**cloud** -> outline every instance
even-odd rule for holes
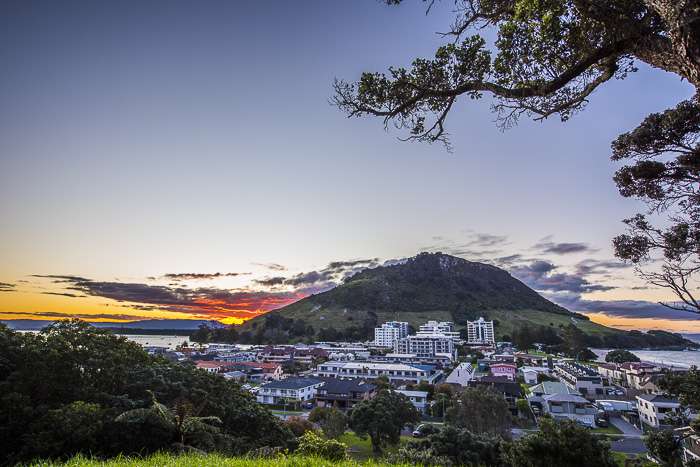
[[[490,247],[507,243],[508,237],[504,235],[496,235],[485,233],[476,233],[472,235],[472,240],[466,244],[468,245],[484,247]]]
[[[477,233],[469,231],[465,240],[458,242],[452,240],[444,237],[431,237],[437,243],[423,247],[419,251],[435,253],[439,252],[461,257],[474,261],[485,261],[497,255],[503,254],[503,250],[500,247],[508,243],[508,237],[504,235],[497,235],[485,233]]]
[[[575,264],[575,269],[576,273],[581,275],[602,274],[606,274],[616,270],[627,269],[632,267],[632,265],[624,262],[613,260],[602,261],[598,260],[588,259]]]
[[[225,273],[218,272],[214,273],[171,273],[165,274],[161,277],[171,280],[179,281],[190,280],[207,280],[219,278],[224,277],[233,277],[250,274],[251,273],[239,273],[235,272]]]
[[[551,254],[562,255],[586,252],[594,252],[598,250],[592,248],[586,243],[581,243],[577,242],[569,243],[565,242],[559,243],[548,241],[541,241],[531,248],[543,254]]]
[[[377,267],[381,264],[378,258],[363,259],[332,262],[322,269],[298,273],[289,277],[279,276],[275,276],[254,280],[254,283],[266,287],[289,287],[295,289],[296,292],[304,295],[308,295],[325,291],[335,287],[359,272],[365,269]]]
[[[88,281],[90,280],[79,276],[69,275],[43,275],[35,274],[30,277],[43,278],[47,278],[54,279],[53,283],[68,283],[80,281]]]
[[[141,283],[130,283],[111,281],[96,281],[77,276],[50,276],[65,285],[65,292],[47,292],[54,295],[79,296],[71,291],[79,292],[87,296],[101,297],[121,303],[123,307],[148,311],[169,311],[189,314],[197,317],[220,318],[228,317],[249,318],[283,306],[303,298],[306,294],[296,291],[257,291],[245,289],[224,289],[213,287],[188,288],[177,286],[152,285]]]
[[[558,267],[550,262],[542,260],[535,260],[528,264],[515,266],[510,269],[511,274],[532,288],[538,291],[553,292],[586,293],[598,291],[605,291],[614,289],[616,287],[599,284],[594,284],[590,282],[581,274],[574,274],[554,272]]]
[[[87,296],[83,295],[79,295],[71,293],[63,292],[41,292],[42,294],[49,295],[63,296],[73,298],[84,298]]]
[[[658,303],[641,300],[587,300],[575,295],[563,295],[550,297],[559,304],[573,311],[583,312],[600,313],[610,316],[629,318],[650,318],[687,321],[690,320],[700,320],[700,314],[670,309]]]
[[[12,292],[16,291],[15,286],[15,284],[0,282],[0,292]]]
[[[254,265],[263,267],[268,269],[272,271],[286,271],[287,267],[283,265],[276,263],[251,263]]]

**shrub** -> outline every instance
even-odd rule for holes
[[[347,445],[336,440],[328,440],[324,439],[312,431],[308,431],[300,437],[297,452],[302,455],[322,457],[331,461],[339,461],[347,459]]]

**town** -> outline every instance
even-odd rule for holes
[[[518,349],[510,342],[496,342],[493,322],[481,318],[467,323],[466,332],[457,332],[452,322],[427,321],[412,333],[408,322],[394,321],[386,322],[374,329],[374,340],[366,342],[318,342],[311,344],[257,346],[215,343],[193,346],[182,345],[177,350],[148,346],[148,352],[180,361],[189,361],[199,369],[241,383],[243,388],[255,395],[257,401],[282,419],[307,418],[314,408],[332,407],[345,412],[359,403],[374,398],[383,386],[407,397],[424,419],[410,435],[421,438],[425,428],[445,419],[446,394],[452,397],[467,388],[485,388],[502,395],[515,422],[512,429],[514,437],[536,428],[541,419],[570,420],[595,432],[610,435],[619,449],[638,454],[647,452],[641,438],[646,433],[666,429],[689,434],[682,437],[684,460],[700,459],[700,437],[687,426],[698,414],[673,397],[668,396],[658,383],[670,374],[683,374],[688,368],[639,361],[613,362],[581,362],[574,359],[541,351],[542,345],[534,344],[532,349]]]

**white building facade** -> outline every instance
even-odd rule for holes
[[[440,335],[426,335],[413,335],[402,338],[395,341],[394,348],[395,353],[400,354],[413,354],[420,358],[429,358],[441,355],[448,356],[451,360],[456,357],[456,353],[454,341],[451,337]]]
[[[459,332],[456,332],[454,323],[445,321],[441,322],[431,320],[420,326],[416,335],[420,337],[438,336],[442,336],[450,338],[457,342],[461,341]]]
[[[397,340],[407,336],[408,334],[408,323],[406,322],[392,321],[383,323],[380,327],[375,328],[375,339],[374,341],[375,345],[388,348],[392,348]]]
[[[486,321],[481,317],[475,321],[467,321],[468,339],[468,344],[477,345],[495,345],[495,338],[493,321]]]
[[[433,371],[423,366],[392,363],[356,362],[340,362],[328,361],[317,366],[317,374],[321,377],[352,378],[375,379],[381,376],[386,376],[390,382],[404,382],[419,383],[422,381],[426,381],[431,384],[442,375],[442,371]]]

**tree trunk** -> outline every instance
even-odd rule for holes
[[[665,23],[677,62],[676,67],[680,76],[686,79],[700,91],[700,0],[645,0],[645,3],[659,15]]]

